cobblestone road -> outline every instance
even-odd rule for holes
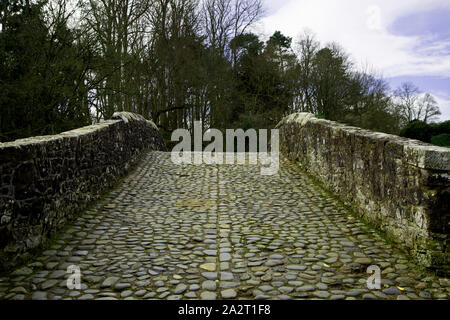
[[[305,299],[449,299],[450,281],[421,271],[399,251],[348,213],[342,206],[313,184],[290,163],[283,160],[279,176],[260,176],[259,166],[227,165],[179,166],[172,164],[168,153],[149,153],[135,171],[104,199],[78,217],[52,241],[47,250],[30,263],[0,278],[0,299]],[[368,276],[366,269],[371,264],[378,265],[382,272],[381,290],[368,290],[366,283]],[[71,264],[81,268],[81,290],[68,290],[67,285],[67,268]]]

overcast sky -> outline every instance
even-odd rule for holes
[[[255,30],[268,36],[277,30],[295,39],[306,28],[312,30],[323,44],[333,41],[338,42],[351,56],[354,62],[359,66],[368,65],[380,74],[395,88],[402,82],[409,81],[415,83],[422,91],[432,93],[438,102],[442,113],[441,120],[450,120],[450,0],[266,0],[266,16]]]

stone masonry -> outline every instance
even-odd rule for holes
[[[148,152],[134,171],[104,198],[78,216],[54,237],[46,249],[23,266],[0,276],[0,299],[72,300],[149,299],[327,299],[331,300],[378,299],[397,300],[420,299],[449,299],[450,279],[438,277],[421,269],[395,245],[389,243],[373,229],[368,227],[354,216],[340,203],[315,184],[292,162],[282,157],[279,174],[271,176],[261,176],[259,165],[176,165],[171,162],[170,153]],[[381,288],[370,289],[366,283],[369,276],[366,269],[371,265],[379,266],[381,273]],[[69,266],[78,266],[81,272],[81,287],[69,289],[66,279],[73,274],[67,271]]]
[[[64,226],[68,220],[99,198],[105,190],[115,185],[118,179],[126,174],[138,159],[143,150],[164,150],[164,143],[156,126],[142,117],[131,113],[121,112],[113,115],[112,119],[102,123],[50,136],[34,137],[0,144],[0,269],[5,269],[17,262],[26,259],[29,251],[40,246],[58,229]]]
[[[450,263],[449,237],[450,229],[450,152],[448,148],[437,147],[418,141],[347,126],[339,123],[315,118],[312,114],[300,113],[291,115],[282,120],[278,126],[280,130],[280,149],[290,159],[295,161],[307,172],[346,203],[365,220],[386,233],[390,239],[407,249],[420,264],[448,274]]]

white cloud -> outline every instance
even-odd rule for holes
[[[418,36],[410,37],[390,34],[387,29],[390,24],[403,15],[445,7],[450,7],[450,2],[445,0],[302,0],[291,0],[282,6],[279,10],[263,19],[263,30],[267,36],[278,30],[294,38],[306,28],[313,30],[319,40],[323,43],[335,41],[342,45],[359,65],[371,65],[386,77],[421,75],[450,77],[450,54],[448,49],[441,53],[437,50],[449,45],[432,41],[432,39]]]
[[[264,2],[264,6],[268,13],[269,14],[274,13],[285,5],[291,1],[292,0],[271,0],[267,1],[267,0]]]
[[[366,26],[367,26],[369,30],[375,30],[379,31],[382,30],[381,21],[381,10],[379,6],[375,5],[372,5],[367,8],[366,12],[368,16],[366,22]]]
[[[439,117],[439,121],[445,121],[450,120],[450,96],[448,93],[444,92],[432,92],[432,93],[438,104],[441,112],[441,116]]]

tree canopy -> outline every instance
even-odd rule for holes
[[[384,132],[399,133],[401,128],[413,120],[432,121],[440,114],[435,98],[428,94],[421,94],[413,85],[407,84],[392,93],[385,80],[367,71],[358,70],[345,50],[335,43],[321,45],[309,31],[295,40],[277,31],[267,38],[251,32],[251,26],[263,16],[262,0],[52,0],[2,0],[0,4],[0,142],[30,136],[56,133],[107,119],[116,111],[128,111],[138,113],[156,122],[167,139],[175,128],[193,128],[194,120],[201,120],[205,128],[272,128],[286,115],[293,112],[311,112],[321,117]]]

